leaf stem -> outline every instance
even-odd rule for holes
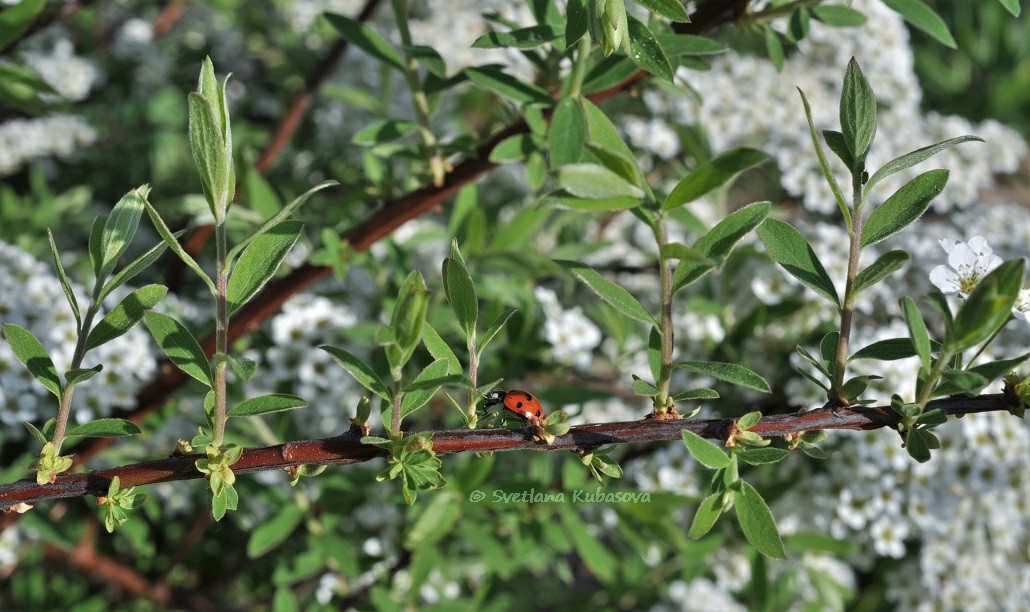
[[[915,402],[924,410],[933,390],[934,384],[939,377],[944,367],[951,359],[952,354],[943,350],[939,357],[928,374]]]
[[[585,35],[580,38],[577,47],[576,58],[570,76],[570,84],[568,96],[573,98],[579,96],[582,88],[591,51],[591,43],[589,35]]]
[[[229,318],[227,304],[228,269],[226,265],[227,249],[227,241],[225,224],[223,220],[215,225],[217,286],[216,300],[215,353],[214,385],[213,389],[215,409],[213,439],[213,445],[219,447],[223,446],[226,416],[226,399],[227,351]]]
[[[672,268],[670,258],[663,252],[665,246],[668,242],[667,221],[667,213],[663,210],[658,212],[655,224],[655,235],[659,250],[660,297],[661,301],[660,326],[661,352],[661,362],[659,378],[657,385],[660,391],[656,404],[661,412],[666,412],[668,401],[671,377],[674,334],[672,322],[672,302],[673,298],[672,281]]]
[[[468,391],[468,400],[467,404],[468,416],[468,429],[474,429],[478,421],[477,407],[475,399],[475,394],[477,386],[478,366],[479,356],[476,350],[476,340],[475,331],[473,330],[468,339],[469,365],[468,373],[471,384]]]
[[[412,41],[408,21],[408,0],[391,0],[395,18],[403,47],[402,51],[405,58],[403,72],[411,93],[419,133],[428,158],[434,186],[442,187],[447,169],[430,124],[430,111],[428,97],[419,76],[419,67],[418,62],[411,54],[409,50],[412,45]]]
[[[89,305],[82,320],[69,370],[79,369],[86,352],[86,342],[92,326],[93,320],[99,310],[100,305],[97,299],[102,289],[102,279],[97,279],[91,296]],[[53,442],[56,454],[60,454],[61,447],[63,443],[70,414],[73,394],[75,384],[71,383],[66,386],[60,397],[59,412],[56,424]]]
[[[1008,322],[998,328],[984,343],[972,357],[966,365],[964,369],[969,369],[977,358],[981,356],[986,349],[1001,332],[1006,326]],[[1010,316],[1008,320],[1011,321],[1014,317]]]
[[[401,410],[403,394],[401,390],[401,375],[398,370],[394,375],[395,389],[392,398],[391,425],[391,438],[395,440],[399,440],[401,436]]]
[[[841,394],[848,359],[850,332],[851,332],[856,294],[854,287],[860,261],[861,239],[863,224],[863,209],[864,199],[861,179],[862,168],[853,171],[852,185],[853,189],[853,208],[852,212],[853,222],[850,231],[849,257],[843,305],[841,309],[840,330],[832,382],[828,397],[829,402],[839,406],[845,404]]]

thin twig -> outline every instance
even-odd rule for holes
[[[587,450],[609,445],[638,444],[680,439],[684,429],[710,439],[725,440],[735,423],[735,419],[645,419],[637,421],[594,424],[575,427],[549,445],[533,442],[525,429],[448,430],[432,432],[433,450],[438,454],[473,452]],[[199,479],[205,476],[196,469],[195,462],[199,455],[173,457],[82,474],[61,474],[53,484],[41,485],[31,478],[0,486],[0,510],[24,503],[35,504],[43,500],[105,494],[112,479],[118,477],[123,488],[161,482]],[[344,465],[364,462],[386,455],[386,450],[360,443],[360,436],[348,433],[332,438],[285,443],[281,445],[246,450],[233,468],[235,474],[283,469],[301,465]],[[857,410],[840,409],[836,412],[820,409],[794,414],[765,417],[749,430],[765,438],[818,430],[866,430],[897,426],[900,417],[888,406]],[[1014,407],[1011,399],[1001,393],[977,397],[955,396],[929,402],[927,409],[940,409],[950,416],[962,416],[975,413],[1008,411]]]

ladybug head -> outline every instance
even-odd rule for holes
[[[491,391],[484,396],[484,407],[488,407],[496,405],[502,403],[507,393],[506,391]]]

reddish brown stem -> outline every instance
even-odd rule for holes
[[[684,429],[710,439],[725,440],[736,419],[644,419],[639,421],[593,424],[575,427],[549,445],[533,442],[523,429],[446,430],[432,433],[433,449],[437,454],[468,452],[497,452],[521,450],[543,451],[593,449],[601,446],[679,440]],[[23,503],[34,504],[44,500],[91,495],[105,495],[112,478],[119,477],[122,488],[161,482],[198,479],[205,476],[194,467],[198,455],[173,457],[82,474],[61,474],[53,484],[39,485],[31,478],[0,486],[0,510]],[[385,450],[361,443],[359,436],[348,433],[333,438],[285,443],[281,445],[246,450],[233,468],[234,473],[280,470],[304,464],[343,465],[364,462],[386,454]],[[837,411],[821,410],[765,417],[750,430],[764,437],[774,437],[816,430],[866,430],[897,426],[900,417],[888,406],[856,410],[841,409]],[[949,416],[962,416],[975,413],[1008,411],[1014,406],[1003,393],[977,397],[957,396],[936,400],[928,404],[927,409],[941,409]]]

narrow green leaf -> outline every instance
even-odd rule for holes
[[[87,337],[86,350],[92,350],[124,334],[143,318],[145,312],[153,307],[165,297],[168,288],[160,285],[147,285],[129,294],[98,323],[94,327]]]
[[[763,34],[767,54],[777,71],[782,70],[785,57],[783,43],[780,38],[780,34],[770,26],[766,25],[760,27]]]
[[[271,551],[287,540],[302,522],[304,514],[300,507],[294,504],[282,504],[277,512],[270,518],[257,526],[252,530],[248,539],[246,550],[248,558],[255,559]]]
[[[701,56],[719,54],[728,51],[728,46],[723,42],[709,38],[686,34],[676,34],[674,35],[658,35],[659,40],[667,55],[671,57],[688,56]]]
[[[406,389],[401,403],[401,416],[406,417],[426,405],[443,385],[438,383],[440,379],[448,375],[449,365],[446,359],[439,359],[426,366],[412,382],[408,387],[414,386],[412,390]],[[391,423],[391,408],[387,407],[383,414],[383,423]],[[416,385],[427,382],[431,382],[430,386],[422,387]]]
[[[106,216],[98,215],[94,220],[90,232],[88,243],[88,251],[92,269],[97,282],[101,282],[104,280],[100,275],[103,262],[103,254],[101,248],[101,240],[104,227],[106,224]]]
[[[767,158],[766,154],[755,149],[747,148],[739,148],[722,154],[694,170],[681,180],[671,192],[663,205],[663,210],[670,210],[696,200],[713,190],[725,184],[742,171],[764,162]]]
[[[62,393],[62,385],[57,370],[42,344],[31,332],[14,324],[3,324],[4,334],[15,355],[32,375],[55,396],[60,397]]]
[[[331,25],[347,40],[373,57],[399,70],[404,71],[404,61],[399,52],[377,33],[367,26],[359,22],[342,15],[328,12],[324,15]]]
[[[560,29],[548,24],[540,24],[507,32],[489,32],[481,36],[472,44],[472,48],[487,49],[503,48],[530,49],[543,45],[563,36],[564,32]]]
[[[69,370],[65,373],[66,386],[68,387],[87,381],[104,369],[101,363],[91,368],[80,368]]]
[[[383,120],[366,126],[358,131],[352,138],[351,143],[366,146],[377,145],[395,140],[413,133],[417,127],[417,123],[409,120]]]
[[[586,0],[569,0],[567,4],[566,15],[565,38],[565,44],[567,48],[570,48],[584,36],[588,29],[588,17],[586,5]]]
[[[77,325],[80,329],[82,324],[78,303],[73,291],[68,280],[51,230],[47,227],[47,233],[56,271],[64,293],[71,309]]]
[[[785,535],[784,539],[788,545],[802,550],[839,556],[851,554],[857,551],[859,547],[857,543],[849,540],[838,540],[827,534],[816,531],[801,531],[791,534]]]
[[[777,463],[785,458],[789,455],[789,451],[784,449],[769,447],[761,448],[750,449],[737,453],[739,459],[751,465],[757,465]]]
[[[709,399],[717,399],[720,397],[718,393],[712,389],[702,388],[697,388],[680,393],[674,396],[674,401],[679,402],[694,400]]]
[[[774,219],[766,219],[757,231],[771,257],[793,276],[820,295],[831,301],[839,308],[841,305],[838,293],[831,279],[812,248],[802,234],[790,224]]]
[[[164,241],[180,259],[190,267],[208,286],[212,294],[217,295],[218,291],[210,277],[205,273],[199,265],[183,248],[178,242],[176,237],[168,228],[154,207],[144,197],[144,203],[153,224],[158,233]]]
[[[85,424],[70,428],[66,433],[66,437],[79,437],[108,438],[128,436],[141,433],[140,428],[134,423],[125,419],[113,418],[101,418]]]
[[[34,21],[46,6],[46,0],[22,0],[15,4],[7,6],[0,13],[0,47],[5,47],[25,31]]]
[[[600,109],[586,98],[580,98],[587,126],[588,139],[592,142],[617,152],[629,159],[635,159],[634,154],[621,138],[618,130]]]
[[[525,104],[537,104],[549,106],[553,103],[553,99],[548,92],[535,84],[524,81],[504,72],[500,67],[492,65],[464,69],[464,73],[475,85],[494,92],[515,102]]]
[[[910,333],[914,348],[922,363],[923,367],[926,372],[930,372],[931,362],[931,352],[929,335],[924,321],[914,301],[911,297],[905,296],[902,300],[901,305],[904,317]]]
[[[692,456],[700,463],[707,467],[714,469],[721,469],[729,467],[730,463],[730,459],[728,455],[716,445],[688,430],[683,430],[682,435],[685,444]]]
[[[921,174],[900,188],[870,215],[862,231],[861,244],[863,248],[881,241],[897,233],[918,219],[928,208],[933,199],[943,191],[949,176],[949,170],[938,169]]]
[[[566,191],[576,197],[592,199],[606,199],[622,197],[643,198],[643,190],[631,184],[615,173],[600,165],[589,163],[575,163],[565,165],[558,169],[557,178],[559,185]]]
[[[397,346],[387,345],[387,356],[393,366],[403,365],[410,357],[416,345],[420,343],[422,331],[425,323],[428,295],[424,280],[418,271],[412,271],[402,285],[391,316],[390,329]]]
[[[50,441],[41,431],[29,422],[25,422],[23,423],[32,436],[43,445]]]
[[[577,98],[565,98],[555,108],[548,133],[548,137],[551,167],[555,168],[580,161],[583,154],[584,142],[586,138],[587,126],[581,105]]]
[[[709,265],[713,263],[706,255],[695,249],[693,249],[682,244],[673,242],[663,245],[660,250],[662,256],[671,259],[687,262],[705,265]]]
[[[555,260],[555,262],[562,266],[611,306],[621,313],[635,320],[655,325],[655,320],[639,302],[623,288],[606,279],[590,267],[578,262],[565,260]]]
[[[849,207],[831,170],[830,169],[814,126],[810,104],[801,88],[797,88],[802,100],[804,108],[812,142],[824,176],[834,196],[845,222],[846,226],[850,230],[852,226],[852,219]]]
[[[677,0],[636,0],[636,3],[650,11],[676,22],[690,22],[689,17],[683,5]]]
[[[865,15],[859,11],[844,5],[829,5],[819,4],[811,8],[813,17],[829,26],[840,27],[852,27],[859,26],[865,23],[867,19]]]
[[[601,165],[632,185],[650,191],[644,180],[642,176],[638,174],[638,167],[635,160],[629,158],[616,151],[593,142],[586,142],[585,147],[599,161]]]
[[[459,323],[465,331],[467,336],[471,337],[475,332],[478,320],[478,296],[472,279],[468,271],[463,264],[454,258],[449,257],[444,260],[442,268],[442,276],[445,293],[448,301]]]
[[[477,353],[481,354],[487,345],[503,328],[507,322],[519,309],[510,307],[505,309],[490,326],[484,334],[478,339]]]
[[[149,250],[126,266],[111,279],[104,287],[97,299],[98,303],[102,303],[110,293],[136,276],[155,262],[169,245],[163,240]],[[173,239],[176,239],[183,234],[185,230],[173,234]]]
[[[652,379],[656,381],[661,378],[661,360],[662,362],[661,334],[657,327],[651,327],[649,333],[647,349],[647,354],[649,369],[652,375]]]
[[[626,196],[620,196],[609,198],[580,198],[564,190],[559,190],[546,195],[540,200],[540,205],[574,210],[593,211],[612,211],[633,209],[642,204],[642,200],[638,197]]]
[[[693,518],[688,534],[690,538],[696,540],[701,538],[709,532],[722,512],[723,502],[723,492],[719,491],[708,496],[701,502]]]
[[[326,345],[318,347],[327,352],[342,366],[363,386],[388,402],[392,401],[390,393],[386,386],[378,375],[362,360],[342,349]]]
[[[922,430],[913,427],[908,429],[905,436],[905,446],[906,450],[911,457],[921,463],[928,462],[931,457],[930,448]]]
[[[1003,7],[1015,17],[1019,17],[1021,12],[1019,0],[999,0]]]
[[[956,352],[970,348],[986,340],[992,334],[1006,324],[1022,284],[1025,263],[1024,259],[1014,259],[1005,262],[985,277],[976,287],[956,314],[952,329],[953,337],[947,342],[949,352]]]
[[[764,500],[754,487],[746,482],[741,482],[741,488],[733,494],[738,521],[747,539],[759,552],[773,558],[786,559],[786,554],[772,515]]]
[[[300,237],[303,225],[300,221],[283,221],[257,237],[242,253],[237,263],[233,266],[226,292],[227,304],[229,313],[235,312],[254,296],[275,274],[290,250]]]
[[[209,387],[213,387],[213,381],[210,365],[207,358],[196,339],[181,323],[169,316],[152,310],[147,310],[144,315],[146,324],[155,340],[172,362],[186,373]]]
[[[628,23],[629,49],[628,53],[631,60],[641,68],[671,83],[673,79],[673,70],[668,58],[652,32],[645,24],[629,15]]]
[[[674,367],[678,367],[687,371],[708,376],[737,385],[767,393],[772,392],[766,380],[746,367],[731,363],[692,361],[673,363]]]
[[[492,149],[488,158],[491,163],[501,163],[521,161],[526,159],[531,154],[538,149],[534,136],[530,134],[518,134],[503,140]]]
[[[298,397],[286,394],[276,393],[248,399],[238,404],[228,412],[228,416],[235,417],[246,417],[286,411],[308,406],[308,402]]]
[[[638,378],[633,381],[633,390],[635,394],[647,397],[653,397],[659,395],[660,391],[654,384]]]
[[[917,354],[911,338],[893,338],[875,342],[859,350],[850,357],[849,361],[860,359],[873,359],[885,361],[892,361],[911,357]]]
[[[100,246],[102,266],[99,278],[106,278],[114,268],[135,234],[144,208],[144,199],[149,192],[149,187],[144,185],[125,194],[115,206],[106,221],[101,235]]]
[[[823,130],[822,134],[827,145],[849,170],[855,167],[854,160],[842,133],[834,130]],[[866,188],[868,192],[868,185]]]
[[[842,134],[856,164],[863,164],[874,139],[877,127],[876,118],[876,101],[870,85],[861,70],[856,60],[852,58],[846,71],[840,102],[839,116]],[[857,166],[851,169],[853,174],[857,170]]]
[[[728,255],[738,241],[743,238],[746,234],[760,225],[768,213],[771,205],[769,202],[757,202],[744,207],[735,212],[722,221],[695,243],[692,248],[714,261],[719,262]],[[715,267],[715,264],[697,264],[684,261],[677,266],[673,280],[673,291],[678,291],[699,279]]]
[[[913,151],[888,162],[874,173],[867,182],[865,188],[867,192],[881,180],[891,175],[920,163],[946,149],[961,143],[974,141],[985,142],[981,138],[974,136],[963,136],[943,141],[936,144]]]
[[[188,97],[189,121],[189,138],[193,157],[200,176],[204,194],[216,222],[221,222],[224,218],[228,203],[231,197],[229,182],[230,167],[232,163],[231,151],[226,151],[226,142],[223,137],[219,119],[220,111],[215,107],[221,103],[215,98],[208,98],[192,91]]]
[[[929,6],[920,0],[883,0],[886,5],[903,16],[910,24],[927,33],[949,48],[956,49],[957,45],[944,20]]]
[[[447,371],[450,373],[459,374],[463,373],[463,369],[459,360],[450,347],[433,327],[426,321],[423,332],[423,342],[429,352],[435,360],[446,360],[449,366]]]
[[[316,185],[299,196],[284,207],[277,213],[268,219],[243,240],[230,250],[227,256],[227,265],[231,266],[237,255],[250,245],[254,240],[263,235],[270,229],[281,224],[307,201],[314,194],[326,188],[338,185],[338,181],[332,180],[327,180]]]
[[[909,261],[909,254],[902,250],[892,250],[882,255],[874,262],[859,272],[855,277],[853,290],[856,294],[871,287],[900,269]]]

